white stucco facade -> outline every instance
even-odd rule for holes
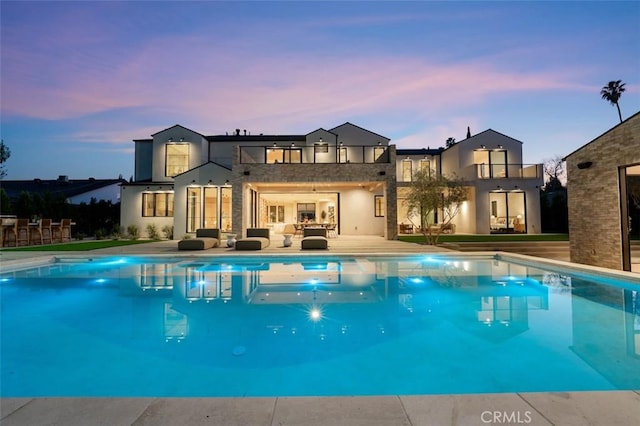
[[[225,232],[241,234],[249,227],[268,227],[275,233],[289,232],[293,224],[307,220],[336,224],[338,233],[344,235],[379,235],[389,239],[396,239],[406,213],[402,207],[402,190],[411,184],[412,172],[427,165],[433,172],[463,177],[469,188],[469,196],[455,220],[456,232],[471,233],[507,232],[540,233],[539,188],[542,184],[542,165],[522,166],[522,143],[491,129],[455,144],[447,149],[398,150],[387,137],[349,123],[329,129],[317,129],[303,135],[252,135],[240,130],[231,135],[207,136],[177,125],[154,134],[150,139],[135,139],[135,181],[122,186],[121,226],[137,225],[143,236],[147,225],[153,222],[159,230],[165,226],[173,226],[175,238],[181,238],[201,227],[219,227]]]

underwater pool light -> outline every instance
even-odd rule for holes
[[[322,311],[317,307],[312,307],[309,312],[309,316],[312,321],[320,321],[318,320],[322,319]]]

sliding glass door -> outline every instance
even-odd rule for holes
[[[490,227],[491,233],[527,233],[526,203],[525,193],[521,191],[506,192],[504,191],[497,191],[489,193],[490,203]]]

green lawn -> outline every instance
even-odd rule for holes
[[[93,240],[91,241],[82,241],[60,244],[42,245],[21,247],[3,248],[2,251],[88,251],[98,249],[123,246],[148,243],[153,241],[151,240]]]
[[[505,235],[501,234],[483,235],[467,235],[457,234],[455,235],[441,235],[437,243],[478,242],[493,242],[516,241],[532,242],[541,241],[569,241],[569,234],[511,234]],[[398,237],[398,240],[415,243],[425,243],[425,236],[416,234],[414,235],[402,235]]]

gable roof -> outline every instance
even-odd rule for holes
[[[390,138],[384,136],[364,128],[356,125],[350,122],[346,122],[341,125],[335,127],[329,130],[330,132],[335,133],[335,130],[341,127],[346,126],[350,126],[363,131],[367,132],[376,136],[379,137],[386,139],[388,141],[390,141]]]
[[[200,136],[204,138],[206,138],[206,136],[205,136],[200,133],[190,129],[178,124],[176,124],[172,126],[155,133],[151,135],[153,137],[159,134],[172,129],[178,128],[191,132]]]
[[[514,138],[489,128],[489,129],[486,130],[477,134],[473,135],[469,138],[466,138],[459,142],[463,142],[467,140],[470,140],[476,137],[490,133],[492,133],[500,136],[506,138],[510,139],[521,144],[523,144],[523,142],[518,140]]]
[[[634,114],[622,122],[611,128],[606,131],[579,148],[567,155],[561,160],[565,161],[569,157],[573,155],[587,146],[593,143],[598,140],[603,136],[617,128],[623,125],[626,125],[626,123],[640,116],[640,111]]]
[[[214,165],[219,167],[228,171],[233,171],[230,168],[213,161],[208,161],[200,165],[185,171],[179,174],[174,176],[174,178],[180,176],[190,173],[203,167],[209,165]]]
[[[317,129],[312,131],[306,134],[305,137],[307,137],[312,134],[318,132],[324,132],[332,134],[336,136],[338,136],[337,134],[329,130],[327,130],[323,128],[319,128]]]

